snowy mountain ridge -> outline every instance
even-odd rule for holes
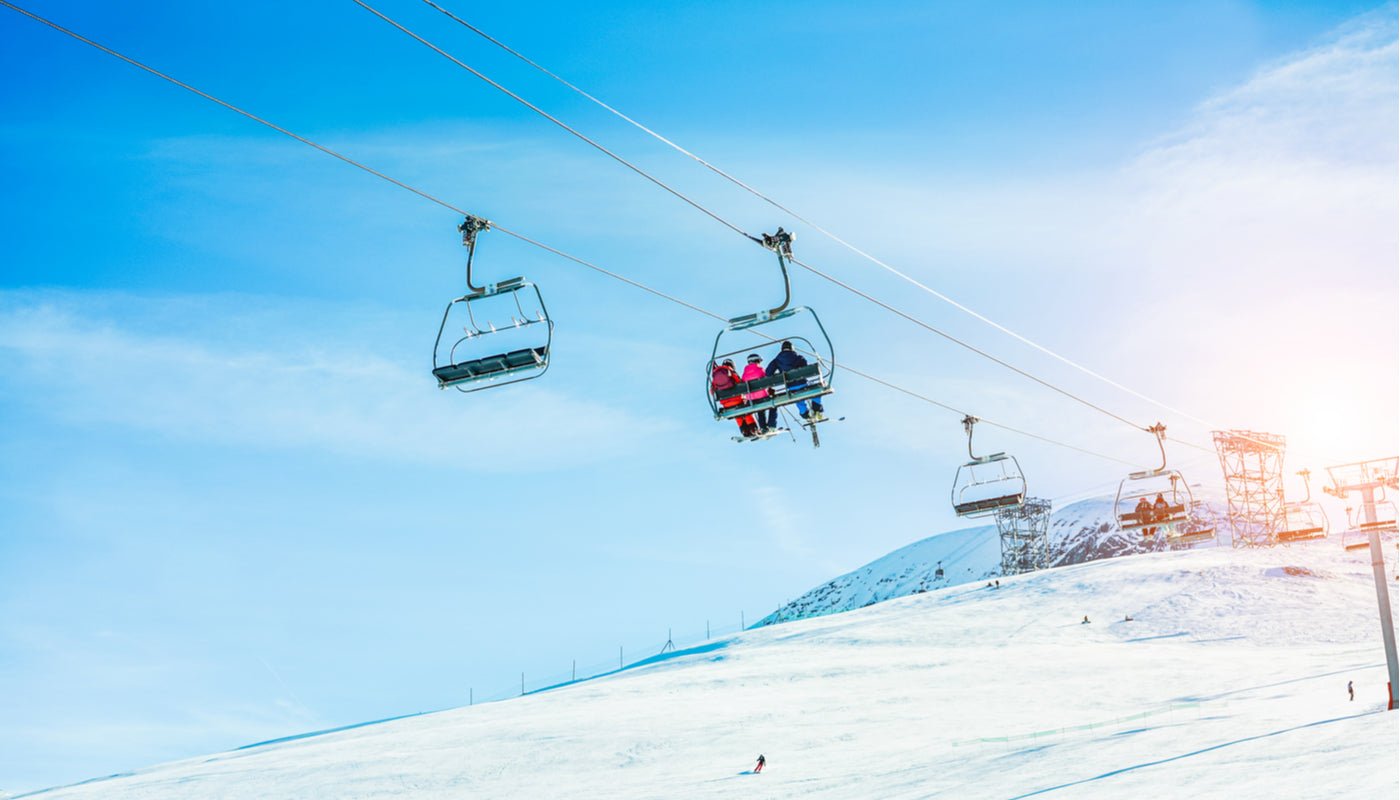
[[[758,621],[757,627],[856,609],[906,595],[1002,577],[1000,539],[995,523],[937,534],[894,551],[874,561],[812,589]],[[1136,533],[1123,534],[1116,528],[1112,497],[1100,497],[1079,501],[1052,513],[1048,529],[1050,566],[1061,566],[1164,549],[1161,539],[1145,539]],[[1201,502],[1195,512],[1199,520],[1216,525],[1217,541],[1229,542],[1219,505],[1209,500]],[[1196,546],[1209,547],[1209,540]]]

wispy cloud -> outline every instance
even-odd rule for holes
[[[475,403],[455,392],[439,392],[426,374],[352,340],[337,351],[305,344],[306,331],[288,327],[280,346],[251,344],[225,332],[266,324],[273,315],[239,311],[232,302],[219,309],[217,325],[180,320],[181,334],[143,331],[135,321],[162,301],[130,299],[119,323],[76,295],[35,301],[12,295],[0,304],[0,364],[5,365],[3,381],[41,413],[75,425],[121,426],[179,440],[231,446],[316,449],[359,458],[382,458],[449,465],[468,470],[539,468],[541,453],[548,452],[550,465],[571,465],[617,456],[668,425],[585,398],[527,385],[510,388],[508,405]],[[259,330],[252,340],[277,339],[275,331]]]
[[[823,182],[844,187],[841,197],[812,186],[832,207],[820,218],[845,220],[841,230],[864,230],[857,242],[985,314],[1135,388],[1219,424],[1281,430],[1313,450],[1340,452],[1393,447],[1397,385],[1393,368],[1375,375],[1375,365],[1396,363],[1397,225],[1397,50],[1394,12],[1363,15],[1313,47],[1260,68],[1251,78],[1204,100],[1172,130],[1144,143],[1136,156],[1124,162],[992,181],[922,174],[877,180],[861,174],[822,175]],[[1022,365],[1145,421],[1167,412],[1105,387],[967,321],[931,298],[909,293],[900,303]],[[891,297],[906,288],[813,237],[803,245],[857,279]],[[1027,401],[1007,422],[1074,406],[1002,372],[982,379],[1021,392]],[[941,379],[929,393],[975,411],[999,405],[996,396]],[[930,354],[914,363],[970,374],[964,353],[913,333]],[[1370,389],[1361,396],[1339,388],[1365,378]],[[1076,438],[1094,437],[1103,420],[1093,420]],[[1339,404],[1349,409],[1345,423],[1336,421]]]

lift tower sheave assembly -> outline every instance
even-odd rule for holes
[[[1334,466],[1326,468],[1333,485],[1324,487],[1324,492],[1340,499],[1349,500],[1352,493],[1359,495],[1360,505],[1355,514],[1348,508],[1349,533],[1356,534],[1356,548],[1364,547],[1365,534],[1371,530],[1381,533],[1393,533],[1397,532],[1396,505],[1388,496],[1388,492],[1397,492],[1397,475],[1400,471],[1400,457],[1390,457]]]

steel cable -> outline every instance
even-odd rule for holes
[[[365,0],[351,0],[380,19],[523,105],[689,205],[749,240],[762,245],[762,240],[748,233],[738,226],[652,175],[526,99],[372,6]],[[1143,426],[1011,364],[889,305],[795,258],[793,262],[870,302],[1039,384],[1137,430],[1148,430]],[[430,4],[447,14],[441,6]]]
[[[699,164],[716,175],[813,229],[851,252],[981,322],[1087,375],[1158,407],[1206,427],[1218,429],[1223,427],[1138,391],[1075,361],[1009,328],[900,270],[813,220],[598,98],[432,0],[423,0],[424,3],[475,34],[632,126]],[[1061,393],[1065,392],[994,357],[1000,364]],[[1171,441],[1206,452],[1214,451],[1186,441],[1169,437]],[[1141,427],[1099,407],[1094,408],[1140,429]],[[933,331],[962,345],[966,344],[937,330]],[[899,312],[894,311],[917,324],[924,324]]]
[[[422,190],[234,105],[23,8],[7,0],[0,0],[1,5],[53,29],[253,121],[463,216],[470,216],[469,212]],[[728,322],[723,316],[573,255],[528,236],[491,222],[491,226],[509,236],[603,275],[721,322]],[[1103,459],[1132,466],[1130,462],[987,419],[982,419],[985,423],[1016,434]],[[965,417],[966,412],[922,394],[845,364],[843,368],[865,379]]]

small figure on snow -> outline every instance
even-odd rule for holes
[[[781,345],[779,354],[767,365],[766,375],[770,376],[807,366],[808,362],[804,357],[795,352],[791,341],[784,340]],[[817,422],[824,418],[824,410],[820,399],[812,399],[810,412],[806,401],[800,400],[796,403],[799,415],[805,421]],[[787,384],[786,388],[788,392],[799,391],[807,386],[806,379]]]
[[[1081,624],[1090,624],[1090,620],[1088,616],[1086,615],[1085,615],[1082,620]]]
[[[1349,696],[1349,701],[1354,701],[1354,691],[1353,682],[1349,680],[1347,685],[1347,689]]]
[[[761,753],[758,757],[756,766],[753,771],[756,774],[761,773],[762,770],[766,763],[766,757]]]
[[[715,395],[724,390],[731,389],[739,385],[743,381],[735,367],[732,359],[725,359],[722,363],[713,367],[711,381],[711,390]],[[734,418],[744,438],[751,437],[757,433],[758,425],[751,413]],[[745,402],[744,396],[734,396],[719,401],[719,405],[723,408],[732,408]]]
[[[762,357],[754,352],[747,356],[747,363],[741,377],[745,381],[757,380],[765,377],[765,371],[762,365]],[[759,411],[754,415],[759,426],[759,433],[766,433],[776,427],[777,409],[775,407]],[[746,401],[752,403],[766,399],[769,394],[768,390],[764,389],[744,395]]]
[[[998,579],[994,581],[994,588],[999,588],[1000,584],[999,579]]]
[[[1130,615],[1125,615],[1124,620],[1125,622],[1129,622],[1133,621],[1133,617]]]

